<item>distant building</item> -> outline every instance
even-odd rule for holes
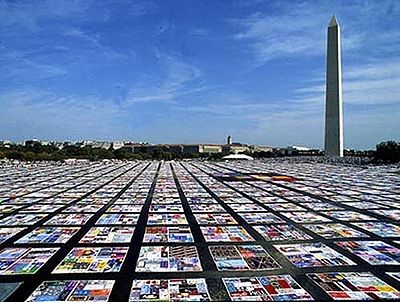
[[[201,149],[200,153],[221,153],[222,151],[222,147],[221,145],[205,144],[203,145],[199,145],[201,146],[200,151]]]
[[[10,148],[13,144],[12,142],[8,140],[3,140],[5,141],[0,141],[0,146],[6,148]]]
[[[111,142],[97,141],[86,140],[86,141],[77,142],[74,144],[75,146],[83,148],[86,147],[96,148],[107,149],[107,150],[111,148],[112,144]]]
[[[250,151],[249,147],[246,145],[245,145],[238,143],[231,143],[233,144],[223,146],[223,153],[226,154],[236,154],[248,152]]]
[[[121,141],[114,141],[112,144],[113,149],[116,150],[123,148],[125,146],[125,142]]]
[[[264,146],[259,146],[256,145],[248,147],[250,148],[250,152],[273,152],[273,148],[272,147]]]
[[[105,149],[107,150],[111,148],[112,144],[113,143],[107,142],[95,141],[97,142],[92,142],[94,143],[90,146],[93,148],[98,148]]]
[[[58,149],[60,150],[64,148],[64,146],[68,145],[68,143],[62,142],[54,142],[54,146]]]
[[[198,154],[207,154],[222,153],[222,147],[221,145],[211,144],[195,144],[193,145],[183,145],[183,154],[189,154],[193,155]]]

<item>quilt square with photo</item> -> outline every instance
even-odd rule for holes
[[[129,243],[133,235],[135,228],[131,226],[127,227],[123,226],[112,226],[108,227],[92,227],[80,241],[80,243]]]
[[[189,227],[180,226],[174,227],[161,226],[159,227],[147,227],[145,231],[143,242],[147,243],[154,242],[166,243],[167,242],[187,243],[194,242],[194,240]]]
[[[376,220],[376,218],[374,218],[368,215],[362,214],[358,212],[352,211],[325,211],[324,214],[341,221],[357,221],[372,220]]]
[[[267,207],[275,211],[304,211],[305,209],[305,208],[296,204],[288,202],[284,203],[274,203],[266,205],[269,206]]]
[[[95,213],[99,210],[105,205],[101,204],[80,204],[78,203],[71,206],[70,206],[63,210],[63,213]]]
[[[51,213],[65,206],[62,204],[33,204],[35,205],[31,205],[20,210],[19,213],[35,213],[33,212],[42,213]]]
[[[306,267],[335,266],[348,265],[355,265],[355,263],[346,257],[339,253],[333,249],[327,246],[322,243],[302,243],[300,244],[296,244],[274,245],[275,248],[285,256],[286,256],[291,263],[297,267],[301,268]]]
[[[331,298],[335,300],[379,300],[400,299],[400,292],[369,272],[333,272],[331,273],[320,273],[308,274],[308,277],[321,287],[324,291],[328,293]]]
[[[217,204],[190,204],[190,209],[191,207],[192,212],[196,213],[197,212],[209,212],[213,213],[218,212],[226,212],[224,208],[221,205]]]
[[[79,231],[80,227],[40,227],[35,229],[23,237],[16,241],[16,243],[64,243],[66,242]]]
[[[70,280],[66,281],[56,280],[54,281],[45,281],[39,285],[39,286],[29,297],[26,301],[29,302],[34,302],[51,301],[55,302],[70,301],[100,301],[107,302],[115,281],[111,280]]]
[[[313,300],[312,296],[306,291],[289,275],[270,275],[272,276],[258,277],[225,278],[222,279],[231,300],[234,301],[297,301],[308,300]]]
[[[108,208],[106,212],[109,213],[115,212],[126,213],[140,213],[143,207],[143,205],[139,204],[114,204]]]
[[[152,204],[150,207],[150,212],[165,212],[172,213],[176,212],[178,213],[182,213],[184,212],[183,208],[181,204]]]
[[[203,226],[200,227],[204,237],[207,242],[241,242],[254,241],[254,238],[241,226]]]
[[[258,245],[219,245],[215,246],[210,246],[209,249],[218,270],[267,270],[280,268],[277,262],[266,252],[262,246]]]
[[[331,222],[332,220],[325,217],[316,213],[310,212],[302,212],[298,211],[300,212],[281,212],[281,214],[290,219],[294,222],[299,223],[316,223],[327,222]]]
[[[400,216],[400,209],[388,210],[387,210],[374,209],[369,211],[372,212],[376,214],[380,215],[393,220],[398,221]]]
[[[248,212],[244,212],[242,213],[238,213],[247,223],[252,224],[258,224],[279,223],[284,223],[285,221],[276,215],[272,213],[268,212],[256,212],[252,213]]]
[[[391,223],[383,222],[361,222],[357,223],[353,223],[353,226],[354,225],[371,232],[381,237],[400,237],[400,226]]]
[[[195,213],[194,215],[199,225],[212,225],[231,224],[237,224],[237,222],[230,214],[226,213]]]
[[[315,233],[327,239],[337,238],[360,237],[367,237],[369,236],[365,234],[346,225],[339,223],[330,223],[326,224],[304,224],[303,226]]]
[[[3,226],[25,226],[32,225],[39,221],[47,216],[47,214],[14,214],[10,216],[8,216],[0,220],[0,225]]]
[[[142,246],[140,252],[139,258],[137,262],[136,271],[139,272],[165,272],[188,271],[201,271],[202,269],[196,247],[192,246]]]
[[[254,229],[258,232],[268,241],[291,240],[305,240],[312,239],[312,237],[308,235],[304,232],[295,226],[291,224],[269,224],[271,225],[254,226]]]
[[[257,204],[253,203],[252,203],[249,199],[247,203],[239,204],[233,203],[229,204],[229,208],[230,207],[236,212],[247,212],[266,211],[267,209]]]
[[[400,265],[400,249],[383,242],[379,241],[344,241],[342,242],[334,242],[339,246],[349,251],[362,259],[372,265]]]
[[[174,225],[178,224],[187,225],[188,223],[185,214],[158,214],[150,213],[148,216],[148,225]]]
[[[144,301],[174,301],[178,302],[183,301],[210,301],[210,297],[205,279],[201,278],[192,279],[173,279],[169,280],[165,279],[159,280],[133,280],[131,291],[130,293],[129,302]]]
[[[45,222],[45,225],[83,225],[94,215],[92,214],[80,213],[76,213],[74,214],[58,214],[49,220]]]
[[[22,231],[26,229],[24,228],[18,227],[14,227],[8,228],[10,227],[6,227],[4,228],[0,228],[0,244],[5,241]]]
[[[0,251],[0,275],[28,274],[33,274],[37,272],[58,250],[58,248],[13,248],[5,248]]]
[[[138,219],[139,219],[140,214],[134,213],[136,214],[112,213],[105,213],[107,214],[102,214],[100,218],[97,220],[96,225],[134,225],[136,224]]]
[[[117,272],[119,271],[126,256],[128,249],[127,247],[84,247],[82,248],[73,248],[70,252],[55,269],[52,273],[84,273]]]

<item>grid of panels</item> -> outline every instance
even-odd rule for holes
[[[357,168],[304,163],[288,164],[283,161],[208,163],[190,162],[91,163],[60,166],[42,163],[37,166],[6,167],[0,179],[0,288],[13,299],[32,301],[76,301],[85,300],[112,301],[146,301],[169,300],[174,301],[241,300],[330,300],[400,299],[399,283],[400,247],[400,209],[398,180],[381,167],[366,170]]]

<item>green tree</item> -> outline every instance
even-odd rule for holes
[[[374,160],[378,161],[391,162],[399,162],[400,160],[400,142],[390,141],[385,141],[387,142],[382,142],[377,145],[374,157]]]
[[[36,160],[36,154],[34,152],[30,151],[27,151],[22,153],[22,159],[28,161],[32,161]]]
[[[14,150],[10,150],[10,151],[6,153],[6,158],[11,159],[21,160],[22,159],[22,155],[20,151]]]

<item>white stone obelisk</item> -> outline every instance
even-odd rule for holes
[[[342,79],[341,56],[341,47],[340,28],[335,16],[332,16],[328,28],[327,51],[326,87],[325,127],[325,155],[330,156],[343,157],[343,119],[342,96]]]

